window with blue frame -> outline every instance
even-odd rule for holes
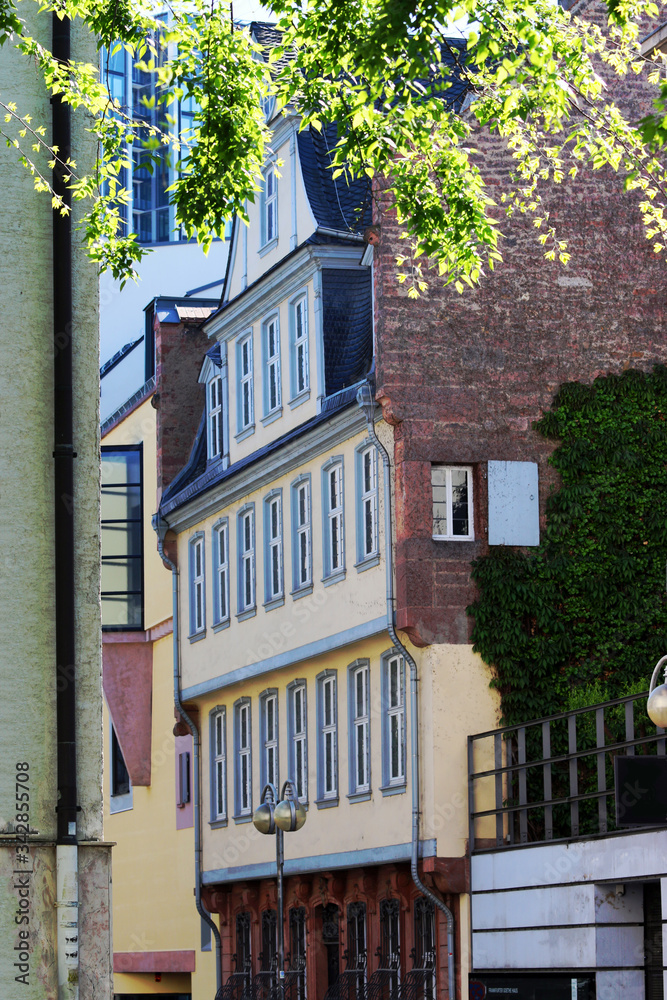
[[[264,555],[265,577],[265,601],[268,606],[284,597],[283,572],[283,540],[282,517],[282,491],[274,491],[264,500]]]
[[[252,756],[251,733],[251,703],[249,698],[243,698],[236,702],[234,709],[235,792],[235,818],[250,817],[252,810]]]
[[[324,578],[341,578],[345,572],[344,533],[344,507],[343,462],[341,457],[329,461],[322,470],[323,508],[323,552]]]
[[[254,426],[254,396],[252,331],[239,339],[236,343],[237,387],[237,430],[238,434],[250,431]]]
[[[338,725],[337,702],[337,672],[332,670],[324,672],[317,677],[317,730],[318,734],[317,763],[318,804],[338,803]]]
[[[287,691],[288,717],[288,754],[289,778],[294,781],[299,799],[306,802],[308,797],[308,786],[307,782],[308,770],[306,680],[297,680],[288,685]]]
[[[368,660],[357,660],[348,669],[349,749],[349,761],[350,797],[368,797],[370,793],[370,711],[369,702],[370,680],[370,668]]]
[[[215,524],[212,531],[213,567],[213,624],[217,625],[229,621],[230,614],[229,601],[229,529],[228,520],[224,519]]]
[[[138,445],[119,448],[103,446],[101,450],[101,584],[102,626],[104,630],[143,629],[143,523],[142,446]]]
[[[273,165],[269,165],[263,173],[264,183],[260,200],[261,212],[261,248],[277,238],[278,219],[277,184],[276,172]]]
[[[219,706],[211,712],[209,717],[210,735],[211,808],[210,813],[211,822],[221,822],[227,820],[226,721],[226,708]]]
[[[292,555],[293,577],[293,592],[298,592],[312,589],[312,518],[311,495],[311,480],[310,475],[300,477],[292,485]]]
[[[190,596],[190,637],[205,632],[205,562],[204,539],[203,533],[199,533],[190,540],[189,547],[189,574]]]
[[[289,311],[290,339],[290,379],[291,399],[296,400],[305,397],[309,390],[309,352],[307,294],[301,293],[290,302]]]
[[[374,445],[366,443],[356,450],[355,457],[357,517],[357,566],[371,561],[376,562],[379,553],[378,530],[377,452]]]
[[[221,375],[216,375],[207,384],[207,412],[208,434],[208,459],[218,458],[223,452],[223,385]]]
[[[405,692],[405,669],[403,657],[394,651],[384,655],[382,659],[382,688],[381,693],[382,715],[382,787],[384,792],[393,788],[404,788],[406,784],[406,739]]]
[[[255,525],[254,504],[239,511],[238,518],[238,613],[242,614],[255,609]]]
[[[264,322],[263,327],[264,377],[263,382],[264,404],[264,417],[279,414],[282,402],[281,381],[280,333],[278,316],[277,315]]]
[[[260,697],[260,730],[261,750],[260,773],[262,789],[269,782],[278,788],[279,782],[278,755],[278,695],[277,690],[271,689],[264,692]]]

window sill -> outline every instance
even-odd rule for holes
[[[278,246],[278,237],[274,237],[273,239],[259,248],[258,253],[260,257],[263,257]]]
[[[109,804],[110,814],[114,815],[121,812],[130,811],[133,809],[133,794],[131,789],[128,793],[120,795],[111,795],[109,799]]]
[[[206,634],[206,629],[201,630],[201,631],[188,635],[188,639],[191,644],[199,641],[205,638]]]
[[[212,631],[215,633],[219,632],[230,627],[230,619],[228,618],[216,623],[212,627]]]
[[[337,797],[317,799],[316,798],[315,803],[318,809],[326,809],[336,807],[339,805],[339,798]]]
[[[210,829],[215,829],[226,828],[228,825],[228,819],[219,819],[210,821],[209,820],[209,825]]]
[[[235,816],[233,818],[235,824],[239,825],[248,823],[252,821],[252,814],[243,814],[245,815]]]
[[[365,791],[357,792],[346,795],[348,799],[351,803],[361,802],[370,800],[372,796],[372,792],[369,790]]]
[[[432,540],[440,542],[455,542],[459,543],[464,542],[474,542],[475,538],[474,535],[468,536],[440,536],[432,535]]]
[[[285,602],[284,594],[268,601],[263,604],[265,611],[270,611],[283,606]]]
[[[241,622],[249,619],[255,616],[257,612],[256,605],[252,607],[240,612],[236,615],[237,621]]]
[[[407,786],[406,782],[401,784],[380,786],[380,790],[382,793],[383,797],[401,794],[405,794],[407,790]]]
[[[251,436],[255,430],[255,425],[256,424],[252,423],[242,430],[235,435],[235,439],[237,443],[239,443]]]
[[[312,583],[291,591],[290,596],[295,600],[311,595],[313,592],[313,587]]]
[[[380,553],[367,557],[355,564],[355,568],[358,573],[363,572],[380,564]]]
[[[334,573],[323,578],[322,582],[326,588],[344,580],[346,576],[346,569],[341,569],[343,570],[338,570]]]
[[[298,407],[309,400],[311,393],[310,388],[307,388],[289,400],[289,405],[292,410]]]
[[[261,422],[264,427],[265,426],[269,425],[278,419],[282,416],[282,406],[261,417]]]

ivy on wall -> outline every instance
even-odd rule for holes
[[[479,598],[468,610],[474,617],[473,646],[494,669],[492,685],[501,692],[503,721],[510,725],[647,688],[653,666],[667,650],[667,368],[657,365],[651,374],[629,369],[623,375],[599,377],[589,386],[575,382],[562,385],[551,408],[534,426],[543,436],[561,441],[549,460],[561,476],[561,487],[547,498],[547,523],[540,546],[530,551],[498,547],[473,563],[472,575],[479,589]]]

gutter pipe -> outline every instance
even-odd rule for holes
[[[167,521],[158,513],[153,516],[152,525],[158,537],[157,547],[160,557],[172,571],[173,631],[173,669],[174,701],[176,709],[190,730],[193,738],[193,787],[195,886],[195,905],[200,916],[210,927],[215,938],[216,956],[216,997],[220,994],[222,983],[221,979],[222,961],[222,944],[219,930],[210,914],[205,908],[201,899],[202,844],[201,831],[201,817],[200,738],[199,731],[182,704],[180,692],[180,640],[178,594],[178,567],[165,555],[164,546],[166,534],[169,529]]]
[[[376,434],[374,423],[375,402],[369,383],[364,383],[357,392],[357,401],[365,416],[369,435],[382,457],[384,472],[384,497],[387,630],[394,644],[402,653],[409,665],[410,675],[410,723],[412,807],[411,874],[417,889],[443,913],[447,922],[448,980],[448,1000],[455,1000],[456,994],[454,947],[454,918],[451,909],[421,882],[418,871],[419,847],[420,789],[418,675],[416,662],[396,633],[394,622],[393,549],[391,497],[391,471],[390,460],[387,450]]]
[[[56,875],[57,971],[59,1000],[77,1000],[79,992],[78,865],[77,815],[78,801],[76,758],[75,637],[74,493],[73,394],[71,196],[63,176],[65,169],[58,163],[54,171],[54,189],[69,210],[65,216],[54,210],[52,216],[53,283],[54,469],[54,536],[57,782],[56,825]],[[58,147],[60,159],[66,161],[71,151],[71,108],[58,94],[51,97],[52,123],[52,144]],[[52,49],[55,59],[66,65],[71,58],[70,21],[52,14]]]

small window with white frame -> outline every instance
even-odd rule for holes
[[[297,592],[312,587],[312,576],[311,481],[309,475],[298,480],[292,486],[292,514],[293,536],[292,552],[293,568],[293,590]]]
[[[362,661],[352,665],[349,670],[349,689],[348,693],[350,710],[349,754],[350,762],[350,796],[370,794],[370,721],[369,698],[369,665],[367,661]]]
[[[318,689],[318,760],[317,764],[318,780],[318,803],[338,801],[337,755],[338,751],[337,742],[337,676],[335,671],[327,671],[317,677]]]
[[[240,699],[235,706],[235,818],[250,816],[252,810],[252,755],[251,732],[251,704],[249,699]]]
[[[472,489],[472,467],[460,466],[432,465],[431,470],[433,516],[433,538],[440,540],[474,540]]]
[[[281,409],[281,378],[279,321],[277,315],[263,324],[264,358],[264,416],[270,416]]]
[[[309,353],[307,296],[305,294],[296,298],[290,305],[290,340],[291,362],[291,399],[297,399],[308,393],[309,387]]]
[[[211,773],[211,822],[220,822],[227,820],[227,783],[226,760],[226,711],[224,707],[218,707],[211,712],[210,719]]]
[[[405,671],[403,658],[398,654],[389,653],[383,657],[382,666],[383,671],[382,684],[382,722],[383,730],[382,751],[383,773],[383,790],[404,786],[406,782],[406,740],[405,717]]]
[[[252,334],[247,334],[237,342],[236,347],[238,384],[238,405],[237,410],[238,432],[242,433],[249,430],[254,425],[254,401],[253,368]]]
[[[238,517],[238,567],[239,571],[238,590],[238,607],[239,615],[255,608],[255,539],[254,506],[240,510]]]
[[[282,494],[278,491],[266,497],[264,504],[265,570],[265,600],[267,604],[280,599],[284,596],[283,575],[283,543],[282,520]]]
[[[288,688],[289,761],[290,769],[290,776],[295,783],[298,798],[302,801],[307,801],[308,795],[307,715],[306,694],[306,683],[302,679],[292,683]]]
[[[264,172],[264,186],[261,200],[262,222],[261,230],[262,248],[277,238],[278,217],[277,212],[277,180],[274,165],[269,165]]]
[[[189,551],[190,597],[190,636],[195,636],[205,632],[205,569],[204,538],[203,534],[198,534],[190,540]]]
[[[262,756],[260,767],[262,788],[269,782],[278,788],[279,783],[278,756],[278,695],[276,690],[270,690],[263,693],[260,699],[260,713]]]
[[[377,477],[377,454],[375,446],[371,444],[357,450],[357,489],[358,519],[357,556],[359,564],[378,556],[378,500]]]
[[[208,456],[210,460],[221,456],[223,451],[223,385],[221,376],[217,375],[210,380],[207,387],[208,395],[207,403],[208,415]]]
[[[334,577],[344,574],[345,567],[344,550],[344,513],[343,468],[342,460],[335,460],[323,469],[323,483],[324,501],[323,505],[324,527],[324,577]]]
[[[230,616],[229,605],[229,530],[227,518],[214,526],[212,534],[214,567],[213,568],[214,600],[214,626],[228,621]]]

